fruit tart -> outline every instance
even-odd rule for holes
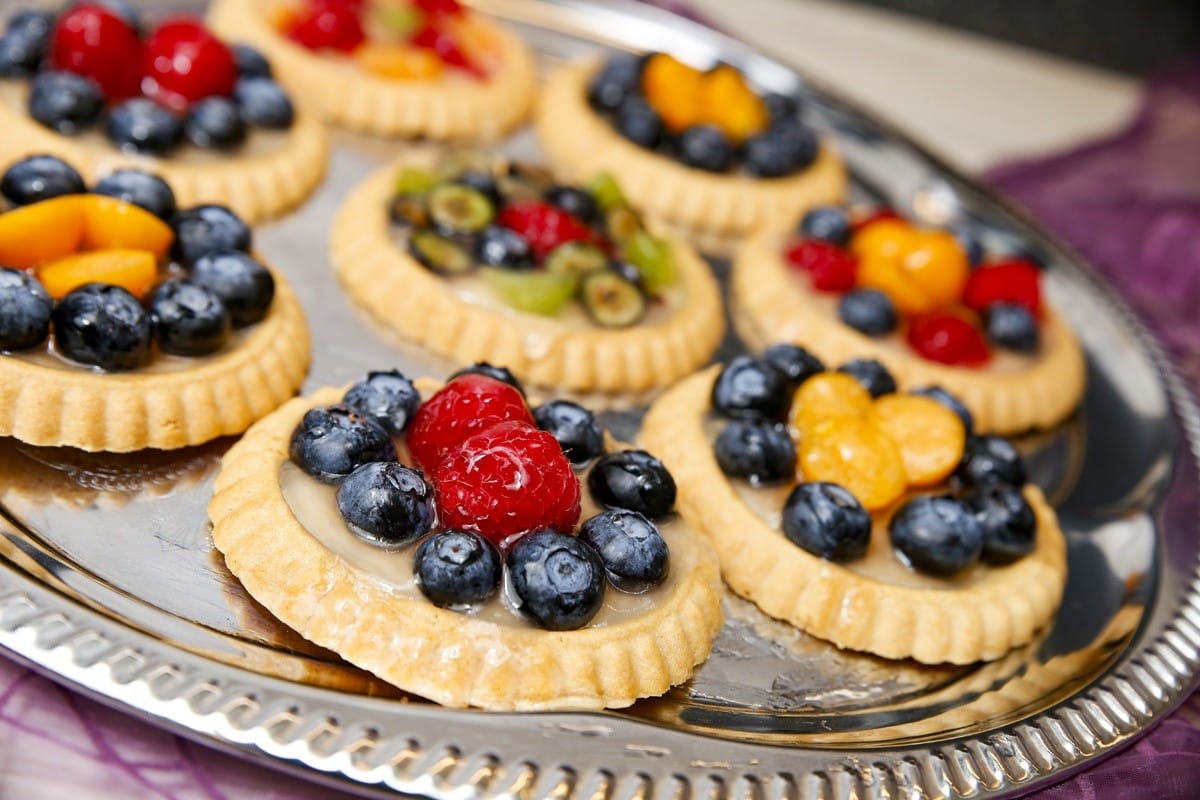
[[[795,234],[765,234],[743,243],[736,256],[731,279],[734,315],[740,334],[755,347],[782,340],[807,347],[823,359],[835,361],[864,357],[882,361],[904,387],[938,385],[962,399],[981,431],[1008,434],[1055,426],[1074,411],[1084,394],[1086,371],[1082,350],[1070,324],[1045,300],[1040,267],[1028,258],[987,254],[973,236],[918,226],[887,210],[857,217],[840,207],[825,207],[807,213]]]
[[[708,267],[689,246],[647,229],[611,177],[597,175],[587,187],[554,184],[541,169],[480,152],[455,152],[439,160],[415,154],[369,178],[350,196],[337,218],[331,237],[332,259],[342,283],[353,299],[386,325],[427,348],[465,363],[482,360],[506,364],[524,380],[576,391],[635,392],[669,384],[705,363],[719,344],[724,328],[721,297]]]
[[[309,357],[309,334],[300,306],[287,283],[250,254],[251,229],[231,210],[214,204],[178,209],[169,185],[159,177],[132,169],[114,172],[87,192],[82,176],[62,160],[38,154],[13,164],[0,178],[0,191],[7,206],[0,214],[0,434],[34,445],[67,446],[90,451],[127,452],[146,448],[175,449],[238,433],[293,395],[304,379]]]
[[[98,179],[119,167],[134,166],[156,172],[170,184],[181,204],[220,203],[251,223],[278,215],[303,201],[321,180],[327,159],[328,135],[317,120],[294,105],[288,93],[272,77],[272,66],[259,52],[240,44],[227,45],[195,19],[175,16],[148,30],[127,5],[85,2],[71,4],[60,13],[22,8],[10,15],[0,41],[0,125],[5,130],[0,156],[5,162],[34,153],[51,153],[69,162],[90,179]]]
[[[348,388],[327,388],[288,403],[256,425],[226,454],[210,506],[214,541],[232,572],[256,600],[300,634],[400,688],[448,706],[522,710],[621,707],[685,681],[706,657],[721,623],[719,574],[710,549],[674,512],[676,484],[661,462],[645,451],[624,448],[605,433],[589,410],[561,399],[531,408],[510,372],[483,364],[454,376],[442,387],[430,379],[413,382],[398,372],[373,372]]]
[[[941,389],[902,393],[879,362],[857,360],[831,372],[809,351],[785,343],[698,373],[667,391],[648,412],[640,441],[659,455],[678,480],[680,514],[713,542],[726,584],[767,613],[842,648],[922,662],[962,664],[994,659],[1029,641],[1051,620],[1063,596],[1067,549],[1054,512],[1037,486],[1027,483],[1023,460],[1008,439],[974,434],[969,413],[953,396]]]
[[[330,124],[364,133],[437,139],[496,139],[521,123],[529,111],[535,88],[535,64],[531,51],[513,32],[452,0],[214,0],[208,17],[213,27],[227,37],[243,39],[263,50],[278,67],[279,79],[305,98]]]
[[[535,113],[538,138],[553,166],[566,178],[578,180],[609,170],[622,182],[641,211],[714,244],[756,229],[777,230],[790,228],[809,207],[842,201],[846,185],[845,169],[829,141],[820,139],[804,119],[798,98],[759,92],[737,68],[723,63],[701,71],[666,53],[654,52],[639,56],[622,54],[563,67],[551,75]]]

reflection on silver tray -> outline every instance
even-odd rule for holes
[[[993,663],[968,667],[930,667],[837,651],[731,597],[726,601],[727,622],[710,659],[688,685],[619,713],[516,715],[447,710],[403,694],[287,631],[245,595],[211,547],[204,512],[217,459],[229,442],[145,458],[94,456],[0,440],[0,644],[41,670],[176,731],[363,792],[395,790],[438,797],[488,796],[785,798],[990,796],[1058,778],[1130,740],[1175,705],[1194,684],[1200,657],[1196,454],[1200,452],[1200,417],[1161,354],[1124,307],[1062,248],[892,130],[735,41],[636,4],[481,0],[476,5],[518,24],[548,63],[600,46],[655,47],[734,62],[769,89],[800,89],[816,122],[833,131],[852,170],[856,198],[888,203],[931,222],[971,221],[995,248],[1027,246],[1050,265],[1049,291],[1080,332],[1089,355],[1089,389],[1082,411],[1061,429],[1023,442],[1033,475],[1057,506],[1069,541],[1070,578],[1058,620],[1042,639]],[[266,256],[288,271],[314,326],[317,348],[309,387],[343,383],[370,369],[392,364],[411,374],[445,374],[449,365],[388,338],[343,299],[326,261],[327,226],[342,197],[374,167],[402,152],[403,144],[339,135],[327,182],[300,212],[255,234]],[[622,438],[635,434],[641,413],[635,409],[606,413],[606,420]],[[507,153],[537,158],[527,131],[505,144]],[[721,355],[739,350],[730,338]]]

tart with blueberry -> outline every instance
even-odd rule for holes
[[[812,354],[793,345],[775,345],[758,357],[744,356],[692,376],[666,392],[648,412],[640,440],[661,457],[678,481],[680,513],[714,544],[726,584],[769,614],[843,648],[927,663],[966,663],[994,659],[1029,641],[1050,622],[1061,600],[1066,576],[1066,545],[1053,511],[1037,486],[1027,483],[1022,457],[1006,438],[974,434],[970,413],[950,393],[934,388],[899,394],[892,378],[878,362],[857,360],[831,372]]]
[[[864,357],[882,361],[903,387],[939,385],[963,400],[981,431],[1012,434],[1059,424],[1081,403],[1087,373],[1081,348],[1071,325],[1046,300],[1040,267],[1028,258],[985,253],[978,240],[966,234],[920,227],[886,211],[856,218],[846,209],[828,206],[806,214],[796,234],[765,234],[745,242],[739,250],[731,273],[734,315],[740,334],[754,346],[782,340],[804,346],[831,362]]]
[[[174,16],[149,29],[128,5],[99,2],[70,3],[62,12],[22,9],[10,14],[0,40],[0,125],[5,130],[0,157],[7,161],[34,153],[50,153],[70,163],[92,181],[122,167],[149,169],[168,181],[181,204],[220,203],[250,222],[276,216],[302,202],[322,179],[329,139],[321,123],[298,107],[272,75],[272,66],[260,52],[242,44],[226,44],[196,19]]]
[[[250,228],[231,210],[214,204],[178,209],[170,187],[159,177],[130,169],[114,172],[87,192],[82,176],[62,160],[41,154],[16,162],[0,178],[0,190],[7,207],[0,214],[0,434],[30,444],[112,452],[179,448],[238,433],[293,395],[304,379],[309,357],[309,334],[301,309],[287,282],[252,256]]]
[[[685,681],[706,657],[722,620],[718,569],[707,544],[674,513],[676,484],[661,462],[644,451],[625,449],[607,436],[589,410],[563,400],[530,407],[511,374],[482,365],[452,377],[442,388],[428,379],[415,384],[397,372],[374,372],[346,389],[327,388],[290,402],[254,426],[226,455],[209,510],[215,543],[231,571],[257,601],[301,635],[405,690],[445,705],[520,710],[621,707]]]
[[[458,151],[440,160],[415,155],[368,178],[349,198],[338,215],[331,236],[332,259],[341,282],[354,300],[386,325],[430,350],[466,363],[481,360],[507,364],[522,380],[576,391],[637,392],[669,384],[708,361],[724,331],[721,297],[709,269],[691,248],[644,225],[612,178],[600,174],[585,186],[554,184],[542,170],[488,154]]]
[[[821,140],[805,119],[796,97],[759,92],[737,68],[721,63],[704,70],[684,63],[667,53],[655,52],[639,56],[618,53],[604,62],[593,60],[566,66],[551,75],[535,114],[539,141],[556,170],[568,179],[581,180],[608,170],[620,180],[641,210],[683,231],[719,243],[756,229],[786,230],[811,207],[842,201],[846,184],[845,170],[829,141]]]
[[[228,37],[244,39],[270,57],[283,81],[333,125],[369,134],[437,139],[497,139],[524,121],[534,96],[535,64],[531,51],[513,32],[452,0],[215,0],[207,16],[215,29]]]

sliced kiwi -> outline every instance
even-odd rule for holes
[[[605,212],[605,228],[610,238],[619,243],[623,243],[636,233],[642,231],[642,224],[638,216],[630,207],[621,205],[611,208]]]
[[[599,173],[587,186],[588,191],[592,196],[600,210],[606,212],[614,208],[627,205],[627,202],[619,185],[613,176],[608,173]]]
[[[495,207],[486,195],[474,188],[463,184],[452,183],[439,185],[430,191],[427,202],[430,220],[439,232],[445,234],[473,234],[482,230],[490,224],[495,214]]]
[[[393,222],[401,226],[419,228],[427,227],[429,223],[428,210],[423,195],[404,194],[393,197],[390,206],[390,216]]]
[[[623,251],[626,259],[638,269],[642,277],[642,283],[648,292],[655,294],[676,281],[675,267],[670,246],[666,241],[652,236],[644,230],[639,230],[623,242]]]
[[[485,267],[480,270],[480,275],[505,304],[520,311],[543,315],[557,314],[575,295],[578,285],[578,276],[536,271],[516,271],[491,267]]]
[[[394,187],[395,194],[400,196],[409,195],[419,196],[427,193],[438,184],[438,176],[431,171],[419,167],[405,166],[398,173]]]
[[[414,257],[426,267],[438,273],[449,275],[457,275],[467,273],[473,269],[475,263],[468,251],[450,239],[429,230],[419,230],[412,233],[410,240],[410,249]]]
[[[590,272],[607,268],[608,259],[604,252],[594,245],[579,241],[571,241],[563,244],[551,251],[544,262],[545,271],[556,274],[578,276]]]
[[[601,271],[585,274],[580,287],[581,301],[587,313],[596,324],[605,327],[626,327],[634,324],[642,319],[646,311],[646,299],[636,285],[612,271]]]

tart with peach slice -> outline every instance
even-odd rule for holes
[[[812,354],[793,345],[776,345],[758,357],[744,356],[694,375],[664,393],[647,414],[641,438],[679,479],[679,512],[713,542],[726,584],[769,614],[843,648],[927,663],[966,663],[994,659],[1034,638],[1052,619],[1061,600],[1066,576],[1066,545],[1054,513],[1037,487],[1027,483],[1022,457],[1007,439],[973,433],[969,412],[941,388],[901,394],[879,362],[853,362],[831,372]]]
[[[125,186],[142,188],[127,199],[93,193],[45,194],[83,182],[67,163],[43,155],[14,163],[0,180],[0,191],[25,203],[0,214],[0,434],[34,445],[67,446],[90,451],[127,452],[146,448],[175,449],[238,433],[292,395],[303,381],[309,357],[308,329],[288,284],[249,255],[250,229],[227,208],[209,205],[176,211],[165,221],[146,208],[169,194],[169,186],[152,175],[125,173]]]
[[[207,15],[214,28],[228,37],[240,37],[262,50],[277,65],[280,79],[313,106],[330,124],[369,134],[440,139],[497,139],[525,120],[534,94],[535,66],[531,51],[513,32],[452,0],[215,0]]]
[[[734,317],[744,338],[755,345],[789,340],[831,361],[868,357],[883,362],[903,386],[939,385],[962,399],[981,431],[1011,434],[1055,426],[1072,413],[1082,399],[1086,375],[1082,349],[1069,323],[1045,300],[1040,267],[1026,258],[988,255],[973,240],[968,247],[949,231],[920,227],[886,211],[855,220],[845,208],[831,207],[814,210],[803,219],[797,235],[766,234],[748,240],[739,248],[732,274]]]

